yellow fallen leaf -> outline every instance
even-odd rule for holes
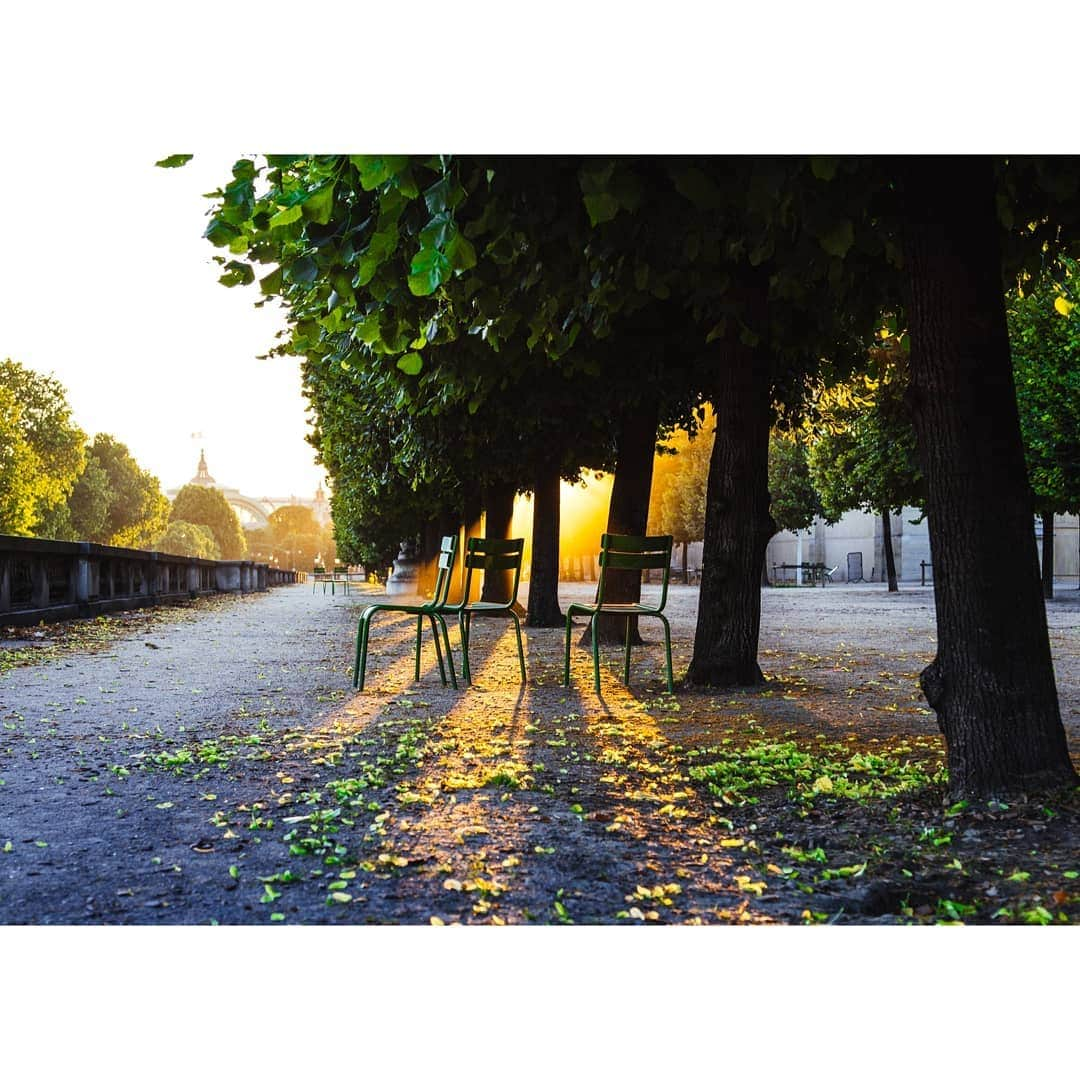
[[[827,776],[823,776],[815,780],[812,788],[814,792],[825,793],[829,793],[833,791],[833,781]]]
[[[1063,316],[1068,317],[1077,304],[1068,301],[1065,297],[1059,295],[1055,298],[1054,305],[1056,311]]]
[[[721,842],[721,847],[740,847],[744,846],[745,842],[743,839],[738,838],[722,839]]]
[[[431,926],[444,926],[445,924],[443,920],[437,916],[431,916],[429,921]]]
[[[444,889],[455,891],[461,891],[463,887],[462,882],[456,879],[450,878],[444,880],[442,884]]]

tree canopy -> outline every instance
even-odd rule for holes
[[[238,517],[221,492],[215,488],[200,485],[188,484],[181,488],[173,501],[170,512],[170,522],[184,522],[205,526],[210,529],[221,553],[220,557],[227,560],[243,558],[246,552],[246,542]]]
[[[8,359],[0,363],[0,427],[4,431],[6,448],[0,454],[0,477],[4,481],[0,493],[0,530],[23,535],[34,535],[47,526],[51,515],[65,504],[85,463],[85,434],[73,423],[65,389],[55,378],[39,374],[15,361]]]

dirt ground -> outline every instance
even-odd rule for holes
[[[502,621],[474,622],[471,688],[442,688],[426,630],[421,681],[412,682],[414,623],[399,614],[376,616],[365,691],[354,693],[350,680],[357,615],[378,593],[326,596],[307,585],[83,622],[0,632],[0,922],[7,924],[472,923],[1065,923],[1080,919],[1080,803],[1075,792],[1038,804],[945,805],[942,741],[916,681],[935,649],[932,591],[912,586],[891,597],[878,585],[764,590],[760,660],[769,684],[757,691],[665,693],[658,623],[642,625],[648,646],[634,651],[629,689],[619,681],[620,653],[605,656],[602,694],[593,694],[590,654],[574,644],[571,687],[562,687],[562,631],[526,629],[527,685],[520,685],[512,630]],[[1075,761],[1080,756],[1080,592],[1063,589],[1047,609],[1062,712]],[[675,585],[670,602],[676,679],[689,663],[698,590]],[[589,585],[565,585],[562,603],[591,596]]]

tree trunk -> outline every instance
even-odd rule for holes
[[[682,572],[683,584],[689,585],[690,581],[690,576],[688,562],[688,542],[684,541],[681,546],[682,548]]]
[[[515,489],[513,484],[493,484],[484,490],[484,537],[491,539],[509,539],[511,534]],[[504,603],[511,597],[513,575],[512,571],[501,571],[484,572],[480,599],[485,602]]]
[[[892,540],[890,511],[886,509],[881,511],[883,548],[889,592],[898,592],[898,586]]]
[[[534,627],[561,627],[566,624],[559,605],[558,588],[560,562],[559,557],[560,513],[560,472],[557,459],[535,480],[532,537],[532,548],[527,616],[526,625]]]
[[[653,396],[622,412],[617,445],[618,456],[609,505],[609,512],[606,531],[612,534],[645,535],[647,531],[649,504],[659,416],[659,400]],[[604,601],[616,603],[638,603],[641,595],[641,574],[634,571],[614,571],[607,574]],[[602,616],[597,622],[601,644],[625,644],[626,616]],[[631,645],[643,644],[637,625],[638,620],[635,615],[631,620]],[[592,643],[588,625],[579,643],[584,646]]]
[[[1054,679],[1032,522],[1033,506],[1024,463],[1006,325],[992,173],[988,161],[975,157],[949,160],[914,158],[907,160],[904,179],[906,206],[904,253],[910,289],[910,397],[927,489],[927,510],[935,583],[938,653],[920,679],[946,740],[951,797],[982,797],[1020,791],[1042,791],[1078,782],[1068,755]]]
[[[1054,593],[1054,516],[1053,512],[1041,514],[1042,524],[1042,586],[1044,599],[1053,599]]]
[[[437,574],[437,562],[440,551],[441,535],[439,518],[432,518],[425,523],[421,537],[421,544],[419,555],[420,565],[418,571],[418,592],[423,596],[432,596],[434,589],[434,585]]]
[[[778,529],[769,512],[768,469],[768,443],[771,418],[771,364],[763,347],[751,348],[730,337],[721,346],[711,398],[717,423],[707,485],[703,562],[693,657],[686,678],[687,684],[706,686],[744,686],[764,682],[757,658],[760,623],[761,581],[767,544]],[[763,286],[757,304],[764,306]]]

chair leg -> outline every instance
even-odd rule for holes
[[[435,646],[442,685],[445,687],[447,682],[442,654],[442,650],[439,638],[438,629],[433,615],[429,615]]]
[[[353,685],[354,689],[358,689],[360,674],[360,664],[363,632],[364,626],[364,619],[360,618],[358,622],[355,657],[353,677]]]
[[[414,674],[414,681],[419,681],[420,677],[420,659],[423,617],[420,615],[417,616],[415,653]]]
[[[624,658],[624,685],[629,687],[630,656],[631,640],[632,617],[627,615],[626,622]]]
[[[370,627],[371,613],[365,613],[360,620],[360,629],[358,633],[358,653],[356,671],[354,675],[354,688],[363,691]]]
[[[527,682],[523,651],[522,636],[519,618],[516,613],[511,609],[511,615],[515,625],[519,663],[521,674],[521,680],[523,684]]]
[[[595,692],[599,695],[601,691],[600,682],[600,664],[599,653],[598,624],[599,610],[592,617],[590,624],[590,628],[594,671],[594,682]]]
[[[667,688],[669,693],[674,693],[672,666],[670,627],[667,618],[658,614],[657,617],[663,622],[665,636]]]
[[[563,686],[569,686],[570,678],[570,647],[572,628],[572,615],[568,612],[566,618],[565,643],[565,652],[563,682]]]
[[[468,653],[468,631],[467,620],[464,610],[458,614],[462,648],[462,674],[463,680],[466,685],[471,685],[471,676]]]
[[[442,630],[445,646],[447,662],[449,668],[451,684],[454,689],[458,689],[458,685],[456,677],[446,622],[443,616],[437,614],[433,616],[433,621],[437,619]]]

